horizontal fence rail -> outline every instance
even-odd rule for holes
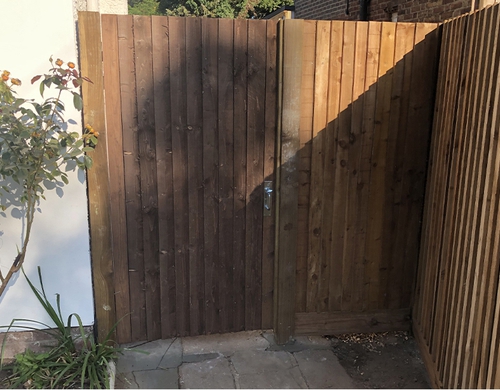
[[[499,235],[498,230],[500,157],[498,139],[500,120],[500,49],[498,40],[500,32],[500,6],[496,6],[446,22],[443,26],[439,78],[424,216],[415,306],[413,312],[414,328],[434,386],[448,388],[500,388],[498,370],[499,336],[500,332]]]

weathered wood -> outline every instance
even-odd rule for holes
[[[314,91],[314,69],[315,65],[314,61],[303,61],[302,68],[302,80],[300,92],[300,121],[299,136],[300,148],[298,154],[299,164],[298,169],[299,179],[298,191],[297,262],[296,267],[297,271],[296,290],[296,306],[298,311],[305,311],[306,307],[308,278],[307,265],[309,238],[308,230],[311,169],[312,138]],[[307,58],[311,59],[315,58],[315,45],[316,21],[309,20],[304,21],[303,34],[303,45],[302,52],[303,58]]]
[[[447,388],[492,388],[498,386],[498,338],[499,244],[497,220],[499,203],[497,191],[500,156],[498,152],[498,127],[500,98],[499,77],[498,35],[500,7],[496,6],[444,23],[436,108],[435,135],[432,140],[431,161],[421,246],[421,266],[419,271],[414,318],[414,332],[423,353],[423,357],[434,385]]]
[[[356,313],[350,312],[303,313],[297,313],[295,319],[295,333],[298,335],[330,335],[350,333],[363,333],[384,332],[398,330],[410,330],[411,326],[409,309],[401,309],[397,310],[392,310],[369,311]]]
[[[189,208],[188,167],[187,111],[188,97],[181,98],[185,93],[187,80],[186,67],[186,19],[171,17],[169,21],[169,36],[178,38],[169,40],[170,62],[170,82],[172,94],[177,97],[171,99],[172,143],[172,168],[174,173],[173,178],[174,223],[176,290],[176,307],[177,333],[182,336],[190,335],[189,256]]]
[[[119,67],[118,34],[117,17],[112,15],[102,15],[102,34],[103,56],[104,88],[106,92],[106,129],[107,135],[109,176],[117,178],[109,182],[110,192],[110,207],[113,253],[114,281],[116,312],[116,317],[119,321],[116,334],[116,341],[120,343],[130,342],[131,327],[130,318],[130,290],[128,274],[127,238],[126,223],[124,178],[122,129],[121,113],[120,84],[119,73],[115,71]]]
[[[264,21],[256,21],[248,25],[247,111],[247,175],[246,192],[247,196],[246,211],[246,265],[245,269],[247,286],[245,299],[246,311],[245,325],[246,329],[260,329],[262,321],[262,240],[263,204],[264,193],[263,184],[263,164],[265,117],[264,105],[265,101],[265,58],[262,54],[266,49],[266,30]]]
[[[233,328],[234,305],[233,294],[233,266],[234,262],[233,251],[233,228],[234,203],[233,196],[234,167],[233,132],[234,105],[233,66],[234,45],[233,38],[233,22],[229,20],[219,20],[218,31],[219,36],[218,47],[218,94],[219,98],[218,105],[218,118],[219,182],[219,255],[221,259],[218,273],[221,284],[220,290],[221,318],[221,331],[226,332]]]
[[[217,103],[218,99],[217,76],[217,47],[218,21],[214,19],[203,19],[202,24],[203,98],[203,173],[204,195],[204,251],[205,273],[205,299],[206,333],[212,333],[219,332],[220,328],[219,279],[219,271],[217,267],[219,250],[218,209],[218,163],[218,152]]]
[[[144,280],[146,296],[146,314],[147,336],[148,340],[155,340],[161,337],[160,292],[159,267],[158,259],[159,247],[157,206],[158,202],[157,193],[156,157],[154,111],[154,101],[151,97],[154,89],[152,67],[151,17],[143,16],[134,16],[134,33],[136,90],[137,96],[139,157],[141,189],[141,205],[143,225],[144,263]]]
[[[90,224],[92,269],[95,303],[96,323],[98,339],[103,340],[112,328],[116,320],[113,281],[113,268],[110,205],[110,191],[108,179],[108,157],[106,135],[103,71],[101,57],[102,53],[100,13],[80,12],[78,16],[78,37],[81,50],[80,57],[81,74],[91,79],[93,83],[84,83],[82,87],[82,95],[84,99],[83,110],[83,122],[89,124],[100,133],[99,147],[92,154],[94,165],[87,173],[89,208],[89,220]]]
[[[264,173],[263,172],[264,180],[272,182],[271,205],[271,214],[269,217],[265,216],[263,221],[262,268],[262,329],[271,329],[273,325],[274,264],[275,242],[275,214],[276,208],[275,197],[276,180],[275,173],[276,166],[275,155],[276,151],[277,93],[277,66],[276,62],[277,54],[277,23],[267,23],[266,60],[266,77],[265,116]]]
[[[203,164],[203,100],[202,71],[202,50],[199,44],[202,38],[202,20],[198,18],[186,18],[186,57],[185,62],[187,83],[185,88],[188,98],[186,114],[188,159],[187,173],[188,177],[188,198],[189,210],[188,214],[189,226],[189,286],[190,308],[190,335],[198,335],[204,333],[205,293],[204,288],[204,263],[203,259],[204,247],[204,240],[203,203],[204,199],[203,182],[203,172],[201,168]]]
[[[327,301],[328,290],[323,289],[323,294],[320,294],[320,286],[326,286],[321,281],[325,276],[323,267],[322,234],[323,188],[324,148],[323,143],[325,136],[328,95],[330,23],[325,21],[318,21],[316,25],[315,44],[316,49],[315,56],[313,122],[311,143],[312,147],[311,161],[309,215],[308,232],[309,240],[308,244],[307,271],[307,290],[306,311],[313,312],[323,307]]]
[[[122,115],[123,156],[125,176],[125,203],[126,207],[128,263],[131,315],[131,341],[138,341],[147,339],[145,304],[144,281],[143,246],[141,237],[143,237],[140,191],[140,168],[138,164],[137,117],[135,70],[133,30],[133,16],[118,17],[118,35],[120,66],[120,92]]]
[[[233,278],[234,322],[235,330],[245,330],[245,244],[246,208],[246,165],[247,161],[246,142],[247,123],[245,114],[246,110],[247,82],[247,46],[248,42],[247,35],[248,21],[240,19],[234,21],[234,77],[233,86],[234,110],[235,114],[233,120],[235,132],[234,137],[234,161],[233,165],[234,173],[234,224],[233,245],[234,269]]]
[[[161,313],[161,320],[162,338],[167,338],[176,334],[176,312],[175,308],[176,302],[174,234],[173,181],[172,158],[172,140],[171,111],[164,108],[171,106],[170,80],[169,39],[167,32],[169,21],[168,17],[153,17],[152,22],[152,44],[154,87],[154,107],[155,111],[156,149],[158,204],[159,265],[160,269]]]
[[[279,189],[277,203],[280,211],[277,223],[278,246],[276,256],[277,268],[277,282],[275,288],[275,314],[274,331],[277,342],[281,344],[286,343],[294,333],[295,307],[295,277],[297,246],[298,175],[297,170],[299,143],[300,109],[300,93],[302,69],[302,54],[303,22],[299,20],[288,20],[278,22],[283,25],[283,35],[282,68],[282,97],[281,132],[278,136],[280,153],[279,170]]]

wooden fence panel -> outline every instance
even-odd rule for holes
[[[444,23],[434,129],[434,135],[432,140],[426,204],[423,223],[421,250],[414,311],[414,329],[434,386],[449,388],[489,388],[498,386],[498,346],[498,290],[499,286],[498,235],[498,180],[500,157],[498,152],[499,96],[500,92],[499,79],[500,51],[498,39],[500,16],[500,6],[494,6]]]
[[[118,341],[123,342],[271,327],[273,315],[274,263],[274,208],[270,217],[263,217],[263,180],[273,180],[276,118],[276,22],[164,17],[103,15],[101,19],[108,124],[110,148],[110,185],[115,274],[114,287],[118,315],[127,317],[118,327]]]
[[[439,34],[436,24],[406,24],[350,22],[304,21],[303,28],[300,108],[300,148],[297,152],[299,173],[297,214],[296,333],[335,333],[350,323],[353,331],[409,328],[411,291],[418,257],[419,222],[421,218],[426,171],[426,162],[432,117],[432,102],[436,77]]]

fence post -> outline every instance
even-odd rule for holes
[[[88,77],[93,83],[84,83],[82,87],[83,105],[83,119],[85,124],[89,124],[100,133],[99,143],[92,155],[93,161],[93,167],[87,171],[90,231],[91,241],[91,256],[94,292],[97,335],[99,340],[103,340],[115,323],[115,307],[113,285],[113,266],[111,241],[110,204],[108,174],[108,165],[105,120],[105,114],[101,33],[100,13],[95,12],[78,12],[78,32],[80,63],[80,70],[82,75]]]
[[[277,150],[277,181],[276,228],[275,289],[274,331],[277,344],[286,344],[294,334],[295,307],[295,290],[297,246],[298,202],[298,154],[300,146],[299,138],[300,116],[300,97],[302,73],[302,54],[303,20],[286,20],[279,22],[279,88]]]

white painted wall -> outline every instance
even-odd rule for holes
[[[37,280],[36,266],[40,265],[44,276],[44,284],[48,295],[54,297],[55,293],[60,293],[64,318],[74,312],[80,314],[85,326],[94,322],[94,312],[90,262],[86,186],[82,174],[78,179],[76,170],[70,177],[70,184],[64,188],[64,194],[61,199],[53,192],[46,192],[47,200],[41,202],[41,213],[36,214],[24,267],[31,280]],[[24,85],[17,89],[19,97],[41,99],[37,87],[31,86],[30,79],[35,75],[45,73],[50,67],[48,60],[50,56],[78,63],[75,39],[75,30],[73,2],[66,0],[0,0],[2,19],[0,26],[0,70],[9,70],[12,76],[21,79]],[[13,318],[27,318],[45,322],[49,320],[32,294],[23,276],[19,274],[0,298],[0,325],[8,325]],[[21,245],[21,220],[11,217],[11,210],[7,210],[7,218],[0,217],[0,268],[5,275],[17,253],[16,245]],[[66,103],[66,118],[77,120],[77,125],[73,126],[73,131],[81,131],[81,114],[73,109],[72,100],[68,99]]]

